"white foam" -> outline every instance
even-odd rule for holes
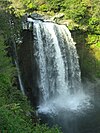
[[[82,109],[84,112],[84,110],[92,107],[91,102],[90,103],[91,99],[90,96],[87,95],[83,93],[78,92],[80,93],[78,93],[73,95],[69,95],[68,97],[68,95],[64,96],[56,97],[50,100],[45,103],[41,104],[38,108],[38,112],[40,113],[49,114],[56,114],[60,112],[61,111],[66,111],[70,110],[68,111],[78,112],[82,112]]]

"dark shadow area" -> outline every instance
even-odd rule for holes
[[[79,61],[81,70],[82,79],[88,78],[86,79],[90,80],[94,80],[95,78],[99,78],[100,76],[100,62],[95,58],[95,54],[88,44],[87,45],[87,40],[86,40],[88,36],[89,33],[85,31],[81,30],[77,29],[79,30],[75,30],[71,31],[72,36],[74,41],[76,42],[76,46],[79,57]]]
[[[36,107],[38,103],[38,99],[39,101],[38,96],[39,96],[38,91],[37,82],[38,70],[36,64],[36,62],[34,56],[33,35],[32,31],[28,30],[23,30],[21,34],[22,38],[23,38],[22,40],[22,44],[20,44],[20,46],[18,48],[18,57],[19,65],[21,73],[21,77],[24,85],[24,89],[26,94],[30,100],[33,106]]]

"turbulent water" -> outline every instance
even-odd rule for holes
[[[88,98],[89,97],[84,94],[81,84],[81,74],[79,64],[78,57],[76,49],[75,44],[68,29],[65,25],[61,25],[55,24],[51,22],[43,22],[35,20],[33,24],[33,30],[35,53],[34,53],[36,61],[38,65],[39,70],[38,85],[39,90],[40,98],[38,109],[39,112],[46,113],[56,113],[62,110],[79,110],[80,108],[84,108],[85,103],[85,107],[89,105]]]

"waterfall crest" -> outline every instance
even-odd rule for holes
[[[35,20],[33,24],[34,47],[35,51],[34,56],[35,54],[35,59],[38,65],[39,71],[38,85],[40,96],[39,107],[39,111],[41,112],[45,112],[52,111],[63,108],[70,108],[69,105],[73,109],[78,107],[80,103],[80,98],[82,102],[83,101],[84,101],[85,96],[82,89],[81,82],[81,74],[79,65],[77,52],[76,50],[75,43],[72,38],[71,35],[70,31],[68,29],[65,25],[61,25],[55,24],[51,22],[43,22]],[[74,97],[76,94],[76,98]],[[76,103],[73,102],[75,101]]]

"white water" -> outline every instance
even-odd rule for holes
[[[55,61],[56,65],[57,69],[56,67],[58,73],[57,80],[57,90],[58,94],[61,94],[66,93],[67,89],[67,86],[65,80],[65,70],[64,63],[61,52],[59,45],[58,39],[54,30],[54,26],[55,26],[52,22],[51,24],[47,23],[46,25],[45,23],[45,27],[48,29],[48,33],[49,32],[51,37],[53,41],[52,43],[54,44],[55,52]],[[66,86],[66,90],[65,88]]]
[[[75,42],[73,42],[73,40],[69,31],[68,28],[63,25],[58,25],[50,22],[50,23],[38,21],[34,21],[34,27],[33,31],[34,35],[35,55],[36,59],[39,69],[39,74],[38,85],[40,93],[40,103],[38,107],[38,111],[44,113],[56,113],[62,110],[67,110],[78,111],[83,109],[89,106],[89,102],[90,98],[83,91],[81,84],[81,74],[78,59],[77,50],[76,52]]]
[[[17,61],[15,59],[16,70],[17,68],[18,79],[20,87],[20,89],[23,95],[25,95],[24,89],[21,78],[19,67]]]
[[[13,39],[14,44],[13,42],[15,56],[14,59],[15,57],[14,61],[16,66],[18,76],[19,86],[20,84],[20,89],[23,95],[25,95],[25,93],[24,88],[22,83],[21,76],[18,63],[18,57],[16,48],[16,44],[14,40]]]
[[[36,34],[39,47],[38,46],[39,59],[38,59],[40,74],[40,79],[39,86],[41,90],[41,92],[43,96],[43,100],[46,101],[49,97],[48,82],[46,72],[46,67],[45,56],[43,48],[43,43],[41,35],[40,27],[39,23],[38,25],[36,25],[35,29],[36,27]]]

